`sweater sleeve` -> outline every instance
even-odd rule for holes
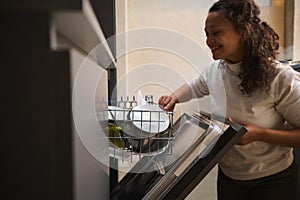
[[[286,68],[282,69],[273,82],[274,86],[275,102],[275,107],[278,112],[285,118],[288,123],[296,127],[300,127],[300,74],[289,67],[284,67]]]
[[[201,73],[200,71],[200,75],[194,79],[188,82],[188,84],[190,87],[193,94],[191,95],[196,98],[200,98],[202,97],[210,94],[207,84],[208,70],[209,67],[206,67]]]

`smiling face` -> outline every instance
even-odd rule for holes
[[[242,61],[244,53],[244,47],[243,49],[242,39],[241,35],[237,32],[231,22],[217,12],[212,12],[208,14],[205,25],[205,32],[207,37],[206,42],[208,46],[211,50],[213,57],[216,61],[218,59],[223,59],[231,63],[236,63]]]

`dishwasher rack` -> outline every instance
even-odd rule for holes
[[[121,95],[120,100],[115,100],[108,102],[101,101],[97,106],[101,105],[107,107],[107,109],[101,109],[103,113],[107,114],[108,122],[106,129],[106,133],[109,143],[109,156],[123,162],[132,162],[136,156],[140,159],[145,156],[154,156],[162,154],[172,154],[172,140],[174,139],[173,118],[174,112],[166,111],[162,109],[152,110],[142,109],[144,110],[137,109],[139,105],[136,100],[135,96],[123,98]],[[153,95],[146,95],[144,105],[153,105],[159,108],[159,105],[153,102]],[[167,128],[160,132],[160,127],[165,126]],[[155,125],[156,130],[151,130],[152,125]],[[149,130],[144,128],[147,124],[150,127]],[[162,117],[167,115],[167,119]],[[144,115],[148,117],[143,119]],[[140,116],[140,117],[133,118],[135,116]]]

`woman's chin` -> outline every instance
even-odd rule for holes
[[[213,54],[212,56],[214,60],[218,60],[223,58],[222,57],[217,55],[215,55]]]

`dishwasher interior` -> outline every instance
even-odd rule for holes
[[[136,98],[132,97],[121,98],[117,101],[111,101],[107,108],[108,122],[106,135],[109,141],[109,147],[110,167],[115,170],[110,171],[115,173],[124,172],[121,178],[117,176],[117,180],[111,189],[111,199],[184,199],[210,171],[224,155],[239,139],[246,131],[244,127],[228,121],[222,117],[214,116],[208,113],[200,111],[191,113],[184,113],[173,123],[173,112],[168,112],[160,108],[160,106],[153,102],[153,96],[147,95],[142,105],[138,105]],[[115,177],[112,173],[110,177]]]

